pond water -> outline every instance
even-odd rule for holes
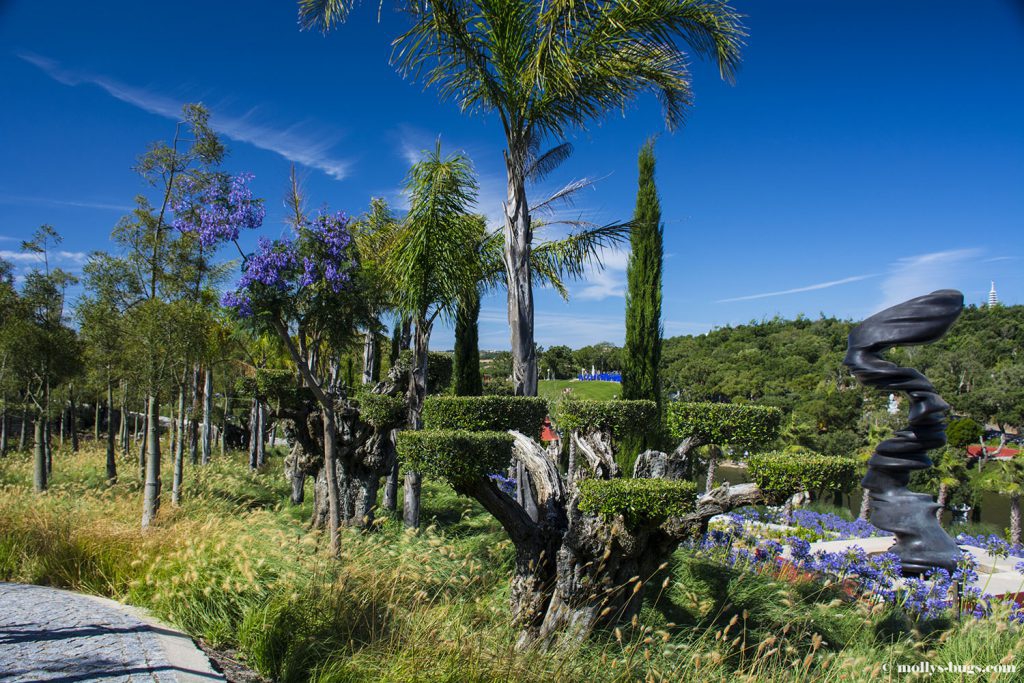
[[[981,522],[992,525],[1000,530],[1009,526],[1009,498],[992,493],[982,493]],[[731,483],[744,483],[749,481],[745,467],[726,462],[721,464],[717,471],[717,479]],[[844,506],[848,508],[855,517],[859,514],[863,489],[858,488],[850,494],[844,496]],[[947,510],[943,515],[943,523],[948,525],[950,514]]]

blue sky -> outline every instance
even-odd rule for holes
[[[708,64],[693,62],[695,104],[683,129],[668,134],[653,95],[571,134],[576,153],[550,180],[555,184],[586,176],[602,180],[579,198],[573,213],[598,222],[629,219],[635,196],[637,150],[647,137],[657,133],[658,175],[665,227],[664,328],[667,337],[779,315],[862,317],[888,304],[942,287],[960,287],[969,302],[982,302],[993,279],[1005,303],[1022,303],[1024,292],[1024,4],[1011,0],[773,0],[736,2],[751,33],[736,84],[724,84]],[[169,138],[182,102],[202,101],[231,149],[226,169],[255,173],[254,191],[268,201],[263,235],[281,233],[288,168],[295,162],[312,203],[359,214],[378,195],[401,207],[400,185],[411,161],[440,134],[444,147],[468,152],[481,179],[480,212],[496,218],[503,193],[502,134],[495,118],[464,116],[433,92],[400,77],[389,64],[390,42],[406,21],[386,4],[379,23],[376,3],[363,3],[348,24],[327,36],[298,30],[294,2],[47,2],[0,0],[0,253],[24,269],[32,265],[17,253],[19,242],[45,222],[65,235],[61,265],[75,271],[90,250],[108,248],[111,228],[145,187],[130,167],[150,141]],[[611,253],[606,268],[573,285],[570,304],[550,291],[537,292],[537,340],[541,345],[622,342],[626,254]],[[495,349],[509,346],[503,295],[483,301],[480,345]],[[443,327],[435,331],[433,348],[450,348],[452,333]]]

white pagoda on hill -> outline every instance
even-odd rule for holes
[[[990,291],[988,297],[988,307],[996,307],[999,303],[994,282],[992,280]]]

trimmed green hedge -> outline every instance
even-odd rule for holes
[[[513,438],[505,432],[491,431],[474,432],[458,430],[423,430],[419,431],[403,431],[398,433],[397,449],[401,463],[404,468],[445,479],[454,486],[470,482],[493,473],[503,473],[508,469],[512,456]]]
[[[657,404],[649,400],[614,400],[608,401],[567,399],[560,402],[557,417],[558,426],[565,431],[580,431],[607,430],[617,437],[644,432],[657,422],[658,416]]]
[[[674,402],[667,405],[667,423],[673,437],[680,440],[691,437],[697,438],[708,444],[719,446],[731,446],[738,449],[751,450],[762,447],[775,439],[781,422],[782,411],[775,407],[747,404]]]
[[[504,431],[513,429],[533,438],[538,438],[543,421],[548,413],[548,405],[545,399],[535,397],[499,396],[469,396],[463,397],[446,396],[426,398],[422,415],[425,430]]]
[[[852,458],[811,453],[789,453],[773,452],[751,456],[747,461],[749,476],[769,499],[780,501],[795,493],[806,490],[811,492],[848,491],[856,481],[858,474],[857,462]]]
[[[688,481],[656,479],[619,479],[606,480],[587,479],[579,483],[579,509],[583,512],[611,517],[622,515],[629,524],[659,524],[668,518],[686,514],[694,509],[697,491],[695,483]]]
[[[378,394],[364,393],[356,397],[360,414],[360,419],[376,428],[393,428],[402,424],[407,418],[407,405],[403,398]]]

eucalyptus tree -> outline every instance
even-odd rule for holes
[[[534,340],[534,310],[530,256],[534,234],[526,184],[532,157],[551,162],[568,153],[564,137],[610,111],[622,111],[642,93],[652,92],[660,99],[669,129],[681,124],[693,97],[684,43],[697,55],[715,61],[723,78],[731,80],[740,61],[740,51],[745,33],[740,16],[723,0],[652,0],[641,2],[594,0],[583,2],[528,0],[436,0],[400,3],[411,17],[412,27],[395,40],[395,60],[401,73],[419,77],[469,114],[497,114],[505,137],[506,198],[504,202],[504,262],[508,283],[508,311],[513,357],[513,381],[517,395],[537,395],[537,362]],[[327,30],[346,18],[353,0],[299,0],[300,25]],[[546,143],[553,143],[547,153],[536,154]]]
[[[214,172],[224,156],[224,147],[209,125],[207,112],[200,104],[183,106],[182,119],[176,123],[171,143],[155,142],[139,159],[135,169],[154,191],[155,203],[140,194],[132,213],[119,221],[112,236],[119,249],[120,271],[124,276],[116,285],[125,316],[126,358],[131,358],[132,378],[146,393],[144,492],[142,526],[148,528],[158,511],[161,489],[160,411],[161,393],[176,369],[174,352],[178,344],[173,323],[183,315],[178,305],[187,300],[181,293],[186,261],[181,256],[183,237],[174,229],[173,220],[180,212],[177,207],[187,205],[189,197],[205,192],[223,177]]]
[[[26,324],[22,303],[16,289],[12,265],[7,261],[0,258],[0,400],[2,404],[0,415],[0,458],[8,453],[10,440],[9,399],[15,392],[17,385],[15,367],[22,355],[18,347],[20,341],[24,339],[24,335],[20,333],[20,328]],[[23,411],[23,423],[26,418]],[[24,434],[24,423],[21,428]]]
[[[21,301],[29,324],[18,327],[23,336],[19,344],[21,378],[27,389],[27,398],[34,405],[37,415],[35,427],[34,482],[37,491],[46,490],[52,468],[52,451],[49,429],[51,390],[79,373],[82,368],[81,348],[77,335],[66,323],[66,312],[65,308],[67,288],[77,282],[76,278],[63,270],[50,267],[50,253],[63,239],[50,225],[42,225],[30,239],[22,243],[22,251],[37,255],[42,268],[37,267],[27,274],[21,292]]]

